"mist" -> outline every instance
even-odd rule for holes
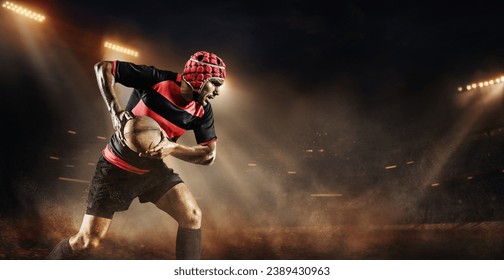
[[[190,54],[201,49],[213,50],[227,62],[229,72],[221,94],[212,102],[218,139],[217,160],[212,166],[197,166],[169,157],[164,161],[179,174],[193,193],[203,211],[203,256],[208,259],[273,258],[395,258],[401,254],[382,250],[391,244],[407,245],[414,240],[431,240],[433,224],[492,222],[504,218],[502,191],[498,188],[502,165],[502,85],[461,95],[455,91],[460,79],[453,74],[433,75],[425,63],[406,42],[399,47],[385,39],[380,46],[377,34],[365,44],[366,50],[342,48],[330,58],[336,44],[323,35],[331,21],[319,21],[303,29],[301,21],[295,21],[297,27],[290,29],[290,16],[278,21],[288,34],[322,36],[323,48],[310,44],[295,50],[266,49],[274,35],[258,32],[271,21],[254,22],[251,14],[246,33],[233,35],[241,49],[215,43],[179,45],[169,38],[146,35],[140,23],[128,22],[119,33],[112,24],[104,25],[100,33],[56,21],[48,22],[45,28],[19,20],[0,19],[1,49],[0,60],[7,70],[2,73],[2,102],[7,144],[2,162],[2,180],[0,216],[1,236],[9,249],[18,250],[23,258],[44,257],[46,251],[63,238],[77,232],[85,212],[87,193],[97,160],[113,131],[109,115],[98,90],[92,66],[100,60],[126,60],[179,72]],[[105,246],[98,254],[118,250],[117,256],[128,258],[173,258],[177,225],[174,220],[151,204],[141,204],[135,199],[128,211],[116,213]],[[144,51],[138,59],[98,48],[103,40],[124,38],[124,33],[133,38],[125,42]],[[498,61],[492,61],[493,67],[463,74],[475,81],[499,72]],[[341,43],[350,45],[366,38],[358,29],[342,32]],[[388,64],[395,56],[390,46],[407,49],[402,61]],[[125,104],[132,89],[117,85],[120,100]],[[188,131],[178,142],[190,146],[196,144],[192,132]],[[493,240],[478,250],[498,247]],[[444,59],[439,71],[447,70],[450,64]],[[269,40],[256,46],[252,43],[261,38]],[[449,233],[444,233],[439,242],[447,242]],[[0,257],[8,258],[8,253],[0,252]],[[330,66],[318,68],[324,62]]]

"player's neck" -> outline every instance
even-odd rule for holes
[[[181,96],[186,105],[193,101],[193,91],[191,87],[184,81],[182,81],[180,89]]]

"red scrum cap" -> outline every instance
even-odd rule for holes
[[[192,55],[185,65],[182,77],[185,81],[191,85],[193,91],[200,93],[203,87],[207,81],[211,78],[220,78],[225,79],[226,75],[225,64],[221,58],[214,54],[204,51],[199,51]]]

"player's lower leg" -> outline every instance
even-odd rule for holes
[[[180,227],[178,229],[176,241],[176,259],[183,260],[199,260],[201,257],[201,228],[197,229],[193,229]]]

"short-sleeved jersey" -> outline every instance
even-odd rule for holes
[[[188,130],[193,130],[197,143],[203,145],[216,141],[217,137],[215,132],[212,108],[209,102],[203,106],[194,101],[186,105],[180,93],[181,80],[181,75],[172,71],[161,70],[151,66],[133,64],[128,62],[114,61],[113,74],[116,82],[128,87],[134,88],[133,92],[130,97],[127,104],[126,109],[136,116],[148,116],[157,121],[171,141],[176,141],[180,137]],[[124,151],[115,137],[112,137],[111,143],[104,151],[104,156],[108,148],[108,152],[112,152],[120,158],[136,167],[149,169],[149,165],[145,158],[140,158],[135,154]]]

